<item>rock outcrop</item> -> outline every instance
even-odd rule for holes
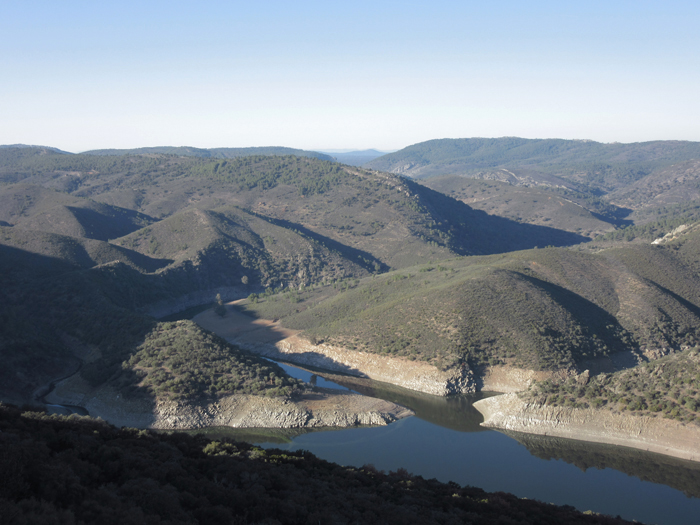
[[[534,382],[552,378],[554,374],[553,372],[528,370],[505,365],[497,365],[482,367],[475,370],[477,377],[477,386],[480,391],[485,391],[509,393],[518,392],[525,390]]]
[[[700,426],[655,417],[616,413],[607,410],[595,409],[579,409],[568,407],[555,407],[525,402],[516,394],[512,393],[480,400],[473,405],[484,415],[483,426],[496,429],[551,436],[631,447],[694,461],[700,461]]]

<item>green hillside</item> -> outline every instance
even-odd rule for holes
[[[24,184],[0,186],[0,220],[21,229],[34,230],[105,241],[125,235],[151,223],[155,220],[136,211],[113,206],[34,185]]]
[[[214,396],[240,392],[287,396],[295,384],[275,365],[255,357],[243,356],[237,348],[204,332],[191,322],[161,323],[134,311],[129,295],[137,291],[149,297],[153,295],[146,285],[156,287],[157,283],[143,281],[144,274],[123,264],[101,266],[85,270],[64,260],[0,244],[0,287],[2,294],[0,313],[3,329],[0,335],[0,358],[4,364],[0,377],[0,396],[4,399],[29,401],[37,388],[56,378],[79,370],[82,377],[94,386],[113,384],[125,394],[152,399],[159,396]],[[129,276],[137,279],[130,284]]]
[[[118,261],[128,265],[142,272],[151,272],[167,265],[169,261],[143,255],[139,253],[108,242],[32,230],[26,230],[15,227],[0,227],[0,245],[18,248],[31,253],[48,256],[82,268],[88,268]]]
[[[532,187],[517,185],[510,182],[498,180],[486,180],[454,175],[443,175],[420,180],[421,184],[467,204],[472,208],[519,222],[547,226],[591,237],[611,231],[619,221],[620,210],[591,195],[576,191],[539,185]]]
[[[313,290],[251,299],[244,306],[250,314],[266,318],[280,318],[285,327],[302,330],[312,342],[321,340],[353,349],[428,361],[444,369],[466,362],[474,366],[485,363],[508,363],[523,368],[539,370],[571,369],[592,359],[631,350],[653,354],[657,351],[667,352],[700,340],[700,288],[693,271],[671,247],[638,246],[590,254],[551,248],[484,257],[469,257],[434,262],[359,281],[346,281]]]
[[[592,237],[607,234],[602,240],[608,243],[647,238],[654,232],[664,234],[671,230],[660,231],[676,219],[679,207],[691,207],[700,197],[698,181],[700,174],[700,143],[676,141],[662,141],[626,144],[552,139],[535,140],[506,137],[497,139],[442,139],[417,144],[367,163],[366,167],[402,174],[421,179],[426,185],[491,214],[533,224],[540,224]],[[660,222],[656,227],[636,228],[650,222]]]
[[[660,208],[666,206],[684,204],[700,199],[700,154],[691,160],[685,160],[655,170],[645,177],[609,193],[605,198],[619,206],[635,209]]]
[[[448,257],[457,254],[493,253],[538,246],[574,244],[583,241],[584,237],[552,228],[521,224],[490,216],[400,177],[352,168],[311,158],[254,156],[228,160],[210,160],[191,157],[142,156],[103,157],[79,155],[37,155],[0,169],[0,176],[13,181],[20,177],[38,184],[57,186],[56,179],[64,180],[63,188],[74,195],[126,208],[160,219],[190,208],[211,209],[232,204],[313,237],[320,242],[331,242],[356,250],[358,255],[370,261],[378,260],[381,267],[404,267],[427,259]]]
[[[592,190],[596,178],[581,183],[575,171],[556,171],[573,157],[592,162],[666,162],[693,153],[693,143],[622,145],[611,154],[608,146],[564,141],[550,143],[512,139],[509,151],[500,141],[473,145],[471,156],[483,163],[493,158],[533,158],[552,169],[515,168],[504,171],[513,181],[440,177],[422,184],[402,176],[348,166],[312,157],[247,155],[229,159],[190,154],[68,155],[45,148],[2,148],[0,156],[0,248],[5,258],[0,316],[13,326],[0,336],[0,351],[8,366],[13,398],[25,398],[59,371],[70,372],[82,363],[80,374],[94,386],[107,384],[142,396],[215,395],[239,391],[286,395],[295,386],[238,356],[237,351],[180,324],[166,325],[142,314],[210,303],[219,292],[226,300],[251,296],[245,307],[251,314],[281,321],[313,341],[325,341],[352,349],[426,361],[444,369],[467,363],[473,366],[502,363],[533,370],[572,370],[624,350],[652,359],[697,343],[700,336],[700,285],[695,281],[700,262],[700,239],[692,227],[677,240],[660,246],[603,238],[599,247],[553,248],[579,244],[595,234],[625,223],[626,209],[615,206]],[[171,366],[186,349],[177,344],[178,337],[210,356],[215,365],[199,379]],[[645,236],[696,216],[691,204],[653,208]],[[605,184],[627,180],[615,170]],[[235,382],[250,367],[253,379]],[[145,354],[154,339],[161,350]],[[600,251],[605,243],[623,245]]]
[[[673,419],[697,425],[700,424],[700,359],[700,350],[696,347],[629,369],[612,374],[602,374],[587,380],[572,378],[560,384],[555,384],[548,381],[538,384],[522,396],[533,402],[549,406],[568,406],[578,408],[587,408],[592,407],[615,412],[630,412],[635,414]]]

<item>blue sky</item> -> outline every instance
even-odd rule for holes
[[[94,148],[181,145],[205,147],[282,145],[307,149],[358,148],[396,149],[433,138],[518,136],[532,138],[549,137],[629,142],[663,139],[700,140],[700,2],[528,2],[522,1],[342,2],[137,2],[29,1],[3,2],[0,11],[0,144],[21,143],[49,145],[76,152]]]

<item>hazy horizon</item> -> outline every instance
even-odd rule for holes
[[[42,144],[73,152],[107,148],[131,148],[159,144],[208,148],[280,145],[309,150],[398,150],[409,145],[437,138],[494,137],[585,139],[601,142],[641,142],[653,140],[700,140],[697,56],[700,40],[696,27],[700,6],[692,2],[590,2],[579,6],[548,2],[432,2],[358,2],[345,6],[309,1],[293,5],[275,1],[256,4],[209,2],[195,4],[156,1],[143,4],[128,0],[116,6],[71,1],[58,4],[42,1],[6,5],[0,25],[3,71],[0,143]]]

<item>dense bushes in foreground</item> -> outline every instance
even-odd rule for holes
[[[445,523],[572,523],[609,524],[626,522],[604,516],[578,513],[571,507],[560,507],[501,493],[488,493],[484,490],[415,477],[402,470],[386,474],[371,467],[344,467],[319,459],[310,453],[260,449],[251,445],[226,441],[213,442],[205,437],[180,434],[165,435],[133,429],[118,429],[98,420],[20,412],[17,408],[0,405],[0,516],[5,524],[82,524],[203,523],[212,524],[251,523]]]

